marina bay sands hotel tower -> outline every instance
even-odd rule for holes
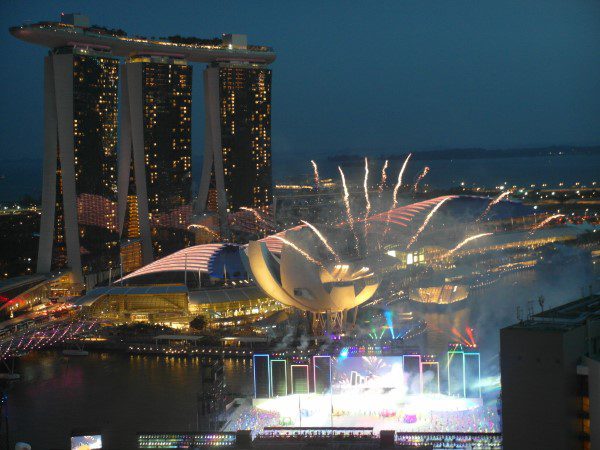
[[[107,276],[108,270],[120,268],[128,272],[189,244],[194,237],[188,229],[194,220],[212,218],[217,235],[227,235],[229,215],[242,207],[264,207],[272,202],[271,157],[271,71],[267,66],[276,59],[271,47],[248,45],[244,35],[227,35],[214,39],[174,36],[156,39],[128,35],[122,30],[92,25],[87,17],[77,14],[62,14],[60,22],[40,22],[10,28],[11,34],[24,41],[50,48],[44,64],[44,120],[45,124],[42,205],[37,271],[43,274],[62,267],[70,268],[75,280],[90,287]],[[192,151],[191,128],[192,96],[192,63],[205,63],[204,75],[205,136],[202,175],[198,197],[192,198]]]

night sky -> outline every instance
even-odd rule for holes
[[[558,144],[586,145],[600,143],[600,1],[455,1],[399,0],[387,2],[189,1],[27,1],[1,0],[0,5],[0,41],[4,55],[0,60],[1,93],[0,112],[1,158],[41,157],[43,138],[42,64],[46,49],[21,42],[8,34],[8,27],[25,21],[58,20],[60,12],[81,12],[90,16],[91,23],[124,29],[130,34],[161,36],[176,34],[211,38],[227,32],[248,34],[250,43],[272,45],[278,55],[273,67],[272,144],[276,162],[301,154],[303,158],[348,150],[369,152],[468,147],[506,148]],[[203,151],[201,65],[194,66],[193,153],[199,156]]]

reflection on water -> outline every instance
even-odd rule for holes
[[[66,357],[57,352],[45,352],[26,356],[21,360],[18,369],[24,379],[13,386],[9,394],[8,410],[11,440],[30,442],[35,449],[67,448],[71,430],[76,428],[102,430],[106,448],[136,448],[135,432],[149,430],[182,431],[196,429],[196,395],[201,388],[199,360],[195,358],[183,358],[97,353],[84,357]],[[252,392],[251,360],[226,359],[224,366],[226,382],[232,392],[248,395]]]
[[[10,392],[8,406],[11,440],[30,442],[34,448],[66,448],[71,430],[75,428],[98,429],[103,433],[106,448],[135,448],[135,432],[147,430],[182,431],[195,429],[196,423],[196,397],[201,385],[198,359],[99,353],[93,353],[86,357],[65,357],[55,351],[27,355],[20,361],[18,369],[23,378]],[[452,326],[464,333],[465,326],[473,327],[482,353],[482,376],[492,376],[498,373],[499,328],[516,322],[516,307],[520,306],[526,315],[529,300],[535,312],[540,310],[537,299],[541,294],[546,298],[545,307],[549,308],[579,297],[582,287],[590,285],[596,276],[581,264],[570,264],[558,268],[523,272],[510,275],[484,290],[474,292],[463,308],[449,313],[435,312],[415,313],[415,317],[427,320],[429,331],[421,336],[423,349],[431,353],[444,353],[452,336]],[[251,360],[237,359],[226,359],[224,365],[226,382],[231,392],[243,395],[252,395]],[[409,310],[409,305],[400,305],[397,309]]]
[[[252,359],[238,359],[226,358],[224,361],[224,370],[225,378],[228,390],[233,394],[237,396],[249,396],[253,395],[253,386],[250,381],[252,376]]]

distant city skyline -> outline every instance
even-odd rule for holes
[[[279,55],[273,80],[272,147],[275,166],[299,153],[309,157],[345,151],[373,152],[466,147],[500,148],[560,144],[576,145],[597,144],[600,139],[600,51],[600,2],[485,2],[475,5],[465,2],[390,2],[371,7],[344,8],[342,2],[285,6],[276,2],[228,4],[210,3],[177,8],[155,1],[142,3],[155,13],[145,16],[126,14],[113,2],[62,2],[57,5],[36,1],[25,4],[6,2],[0,7],[4,32],[0,36],[4,51],[12,56],[0,62],[4,100],[0,106],[2,116],[12,119],[0,122],[3,139],[2,158],[41,157],[43,145],[41,61],[46,49],[21,43],[8,34],[7,28],[27,21],[54,20],[60,12],[77,11],[89,15],[93,24],[125,29],[130,33],[151,36],[176,35],[210,38],[229,32],[248,34],[249,43],[270,43]],[[192,118],[194,164],[200,164],[204,140],[204,111],[195,109]],[[132,10],[143,5],[134,2]]]

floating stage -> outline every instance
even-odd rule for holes
[[[349,392],[329,394],[296,394],[266,399],[253,399],[252,407],[258,415],[265,414],[272,415],[279,426],[301,427],[372,427],[375,433],[386,429],[408,431],[438,431],[442,429],[449,429],[453,431],[496,431],[496,423],[487,421],[486,409],[481,398],[461,398],[438,394],[407,395],[399,390],[382,391],[367,389],[360,392]]]
[[[242,403],[226,425],[226,430],[249,429],[259,433],[266,427],[370,427],[376,432],[387,429],[410,432],[474,432],[487,433],[500,431],[500,421],[495,398],[486,400],[481,393],[480,355],[475,348],[453,343],[439,361],[433,356],[414,353],[391,356],[347,356],[346,351],[338,356],[320,355],[286,358],[264,354],[253,354],[254,399]]]

